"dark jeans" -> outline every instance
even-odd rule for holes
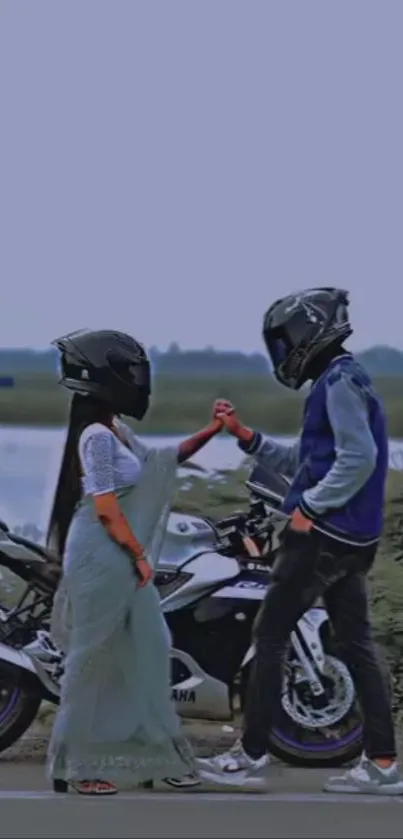
[[[340,656],[349,668],[354,681],[364,721],[364,748],[370,758],[395,757],[396,750],[389,691],[378,661],[371,633],[366,586],[366,576],[373,564],[377,545],[357,548],[327,537],[315,531],[307,535],[285,530],[273,572],[273,580],[265,599],[256,628],[256,655],[248,690],[242,742],[247,753],[256,759],[266,753],[268,745],[267,733],[277,723],[280,707],[283,656],[291,632],[304,612],[313,606],[319,595],[323,597],[340,651]]]

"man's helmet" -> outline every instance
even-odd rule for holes
[[[58,348],[61,354],[61,368],[62,376],[60,382],[63,386],[80,394],[95,397],[110,407],[113,412],[126,415],[141,420],[148,409],[151,386],[150,364],[144,348],[133,338],[125,334],[110,330],[95,331],[79,330],[54,340],[52,344]]]
[[[348,295],[346,291],[330,287],[324,287],[305,290],[288,296],[275,302],[265,314],[263,328],[263,337],[273,365],[274,373],[279,382],[292,389],[298,389],[310,378],[311,364],[320,353],[334,344],[340,344],[353,333],[348,316]]]

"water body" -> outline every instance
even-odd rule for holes
[[[65,438],[65,429],[55,428],[44,428],[0,427],[0,518],[6,521],[10,527],[20,530],[28,527],[32,536],[36,536],[36,530],[43,532],[46,528]],[[215,438],[194,458],[194,462],[210,473],[218,469],[235,469],[241,464],[244,457],[233,438],[223,435]],[[403,471],[403,440],[392,440],[390,444],[390,467]],[[144,436],[144,442],[149,445],[161,446],[178,444],[184,436]],[[294,438],[274,438],[290,444]]]

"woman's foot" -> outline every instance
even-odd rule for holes
[[[116,786],[108,782],[99,780],[89,781],[73,781],[67,782],[56,778],[53,783],[54,792],[67,793],[69,787],[75,790],[78,794],[96,796],[117,794],[117,790]]]
[[[80,795],[91,795],[96,796],[117,794],[117,789],[115,785],[105,781],[96,780],[92,781],[83,781],[70,784]]]

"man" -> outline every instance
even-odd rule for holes
[[[261,434],[242,425],[230,403],[217,402],[217,411],[243,451],[269,463],[274,470],[294,477],[283,510],[291,516],[283,535],[271,585],[263,605],[256,634],[256,655],[247,698],[242,737],[228,753],[199,762],[201,776],[217,784],[244,785],[263,773],[269,761],[267,733],[276,722],[281,695],[282,663],[286,642],[299,617],[322,595],[345,660],[352,674],[363,715],[365,752],[358,766],[326,782],[325,791],[343,793],[403,794],[403,783],[399,776],[389,693],[378,663],[371,634],[365,578],[373,564],[382,528],[385,486],[388,466],[388,444],[384,411],[366,372],[342,345],[352,332],[348,316],[348,293],[334,288],[316,288],[275,301],[264,317],[263,337],[278,381],[295,391],[308,381],[313,382],[305,403],[300,441],[291,448],[262,438]]]

